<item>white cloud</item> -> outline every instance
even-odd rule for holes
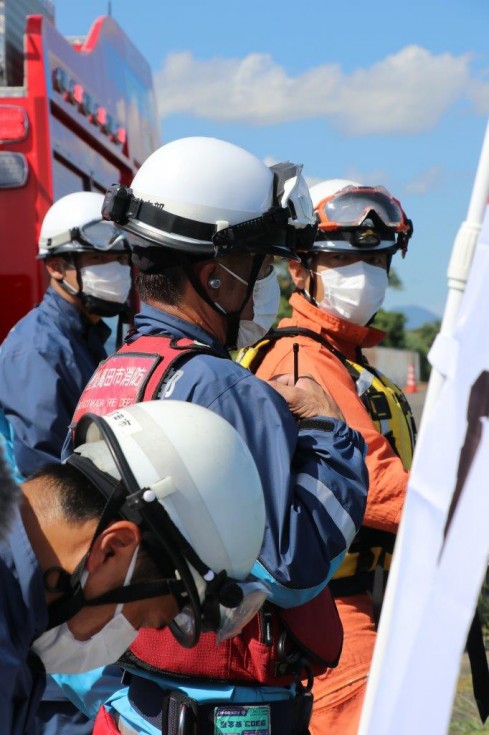
[[[435,165],[425,170],[402,186],[402,191],[392,186],[390,175],[383,168],[373,169],[369,171],[361,171],[352,167],[346,169],[339,172],[336,178],[348,180],[369,186],[375,186],[380,185],[386,187],[396,198],[401,198],[406,195],[423,195],[438,188],[443,180],[444,168],[439,165]],[[320,176],[308,175],[304,172],[305,178],[309,188],[326,180],[332,176]],[[270,166],[278,162],[276,159],[268,155],[262,160],[266,165]]]
[[[359,183],[368,186],[382,185],[390,190],[389,176],[383,169],[375,169],[368,172],[361,172],[357,169],[349,168],[348,169],[339,171],[336,175],[322,176],[324,177],[305,175],[309,188],[330,178],[336,178]]]
[[[311,69],[296,77],[291,77],[267,54],[252,53],[242,59],[222,59],[198,60],[188,51],[170,54],[156,77],[155,83],[160,113],[163,117],[182,112],[221,122],[237,122],[255,125],[270,125],[303,119],[324,118],[349,135],[384,134],[414,134],[433,128],[447,109],[459,99],[471,99],[479,112],[484,112],[489,103],[489,85],[470,78],[470,54],[454,56],[448,53],[436,55],[419,46],[408,46],[369,67],[345,73],[338,64],[325,64]]]
[[[405,185],[405,190],[407,194],[422,195],[437,188],[442,181],[443,171],[443,166],[435,165],[421,173]]]
[[[362,172],[357,169],[352,167],[348,167],[344,175],[342,173],[341,178],[357,182],[364,185],[371,186],[382,185],[390,189],[390,176],[384,169],[380,168],[373,169],[369,171]]]
[[[470,84],[467,93],[468,98],[472,101],[478,114],[486,116],[489,115],[489,82],[480,80],[473,80]]]

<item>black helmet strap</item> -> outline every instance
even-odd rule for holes
[[[198,295],[217,313],[225,317],[228,326],[227,329],[225,346],[231,349],[236,347],[240,318],[243,310],[252,294],[257,278],[258,274],[266,256],[261,254],[255,254],[253,258],[251,271],[248,280],[248,284],[245,296],[241,305],[238,310],[226,313],[211,299],[197,277],[194,269],[192,260],[187,259],[184,269],[187,276],[192,286]]]

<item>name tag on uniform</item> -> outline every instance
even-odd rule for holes
[[[271,731],[270,722],[270,707],[267,705],[258,705],[256,706],[236,706],[216,707],[214,710],[214,731],[215,735],[270,735]]]

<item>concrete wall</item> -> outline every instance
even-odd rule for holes
[[[407,381],[408,367],[414,363],[416,382],[419,382],[420,376],[420,361],[418,352],[406,350],[401,350],[385,347],[366,348],[363,351],[371,365],[381,371],[401,388],[405,387]]]

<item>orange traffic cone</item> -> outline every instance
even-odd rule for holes
[[[410,363],[408,367],[407,377],[407,381],[404,390],[405,393],[416,393],[418,390],[416,381],[415,368],[414,363]]]

